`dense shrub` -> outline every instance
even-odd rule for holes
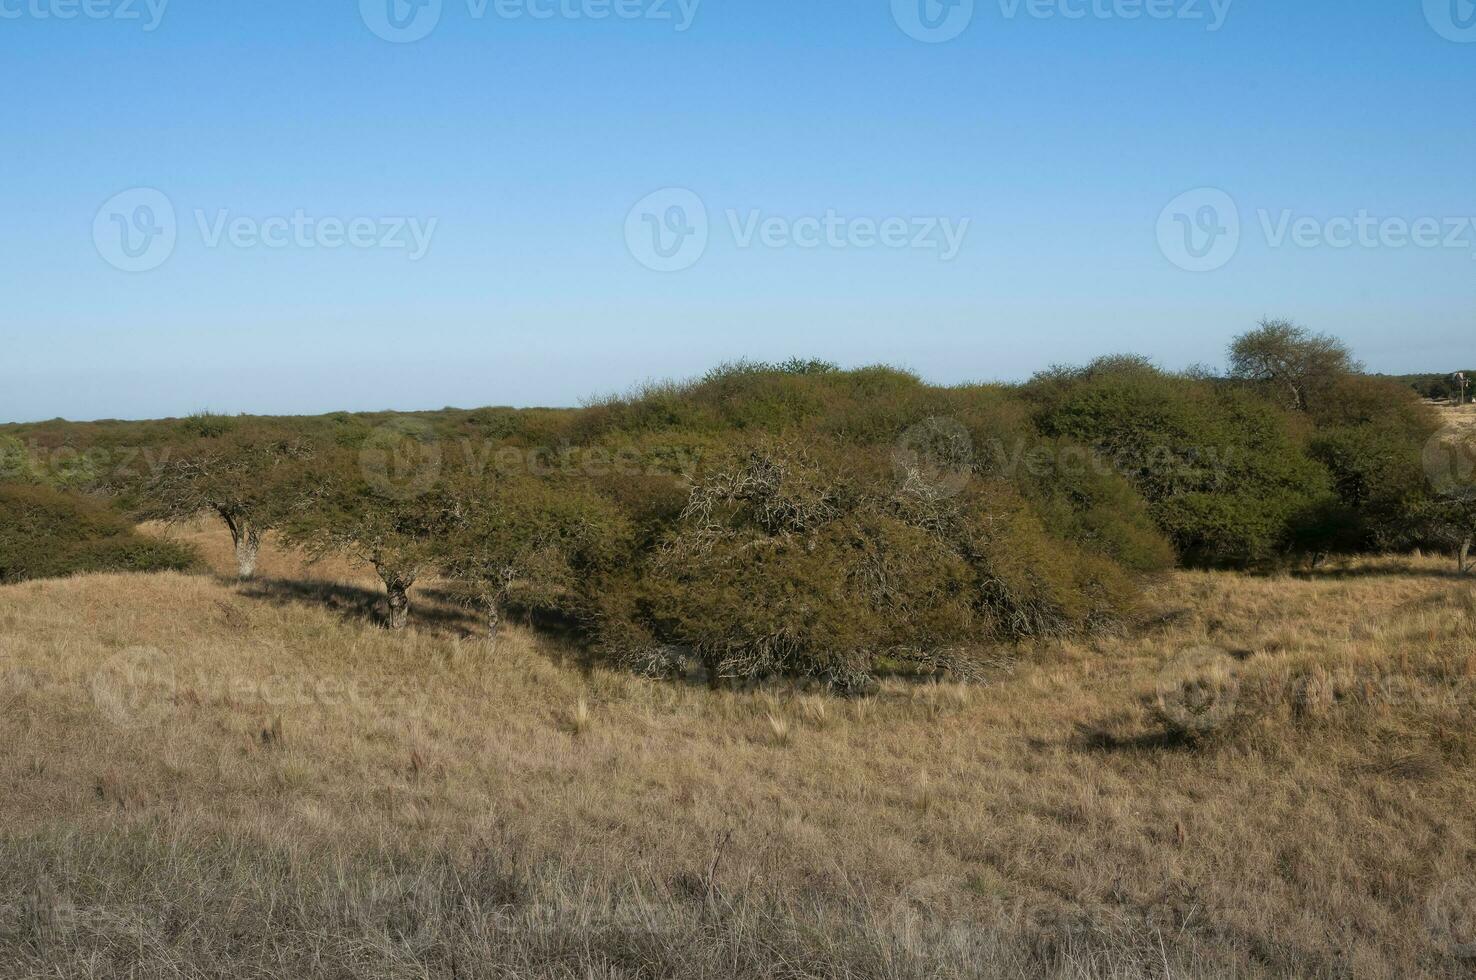
[[[1096,362],[1081,370],[1057,370],[1035,378],[1025,391],[1037,406],[1037,422],[1043,432],[1088,444],[1132,483],[1146,501],[1153,518],[1175,544],[1184,560],[1199,564],[1244,564],[1274,557],[1293,544],[1297,516],[1330,501],[1333,489],[1327,472],[1306,454],[1307,423],[1252,391],[1160,371],[1136,359],[1115,358]]]
[[[0,583],[91,572],[186,570],[198,561],[193,550],[181,544],[151,538],[135,532],[126,520],[100,501],[38,485],[0,484]]]
[[[1107,625],[1125,612],[1134,593],[1126,573],[1107,558],[1050,534],[1026,502],[1004,480],[943,487],[892,474],[889,461],[833,446],[806,446],[766,438],[734,450],[699,481],[678,521],[635,575],[627,575],[617,588],[602,588],[595,626],[606,651],[646,669],[669,670],[695,659],[712,677],[750,679],[774,674],[819,677],[843,691],[863,688],[883,661],[902,661],[969,674],[990,658],[991,645],[1036,636],[1059,636]]]

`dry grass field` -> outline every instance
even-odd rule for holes
[[[308,566],[269,548],[258,584],[232,582],[226,535],[208,524],[182,532],[206,546],[217,575],[98,576],[0,587],[0,976],[23,977],[676,977],[1458,977],[1476,970],[1476,730],[1472,724],[1476,593],[1445,558],[1390,557],[1271,577],[1180,571],[1153,587],[1139,628],[1120,637],[1024,650],[976,686],[891,677],[873,697],[849,701],[782,687],[743,691],[650,681],[592,666],[560,640],[515,626],[493,647],[430,589],[405,636],[378,628],[373,581],[348,566]]]

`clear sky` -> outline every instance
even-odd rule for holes
[[[286,413],[513,404],[567,405],[650,378],[696,375],[723,359],[801,356],[906,366],[937,382],[1022,378],[1045,366],[1120,351],[1147,353],[1167,367],[1221,363],[1228,338],[1270,315],[1343,336],[1372,370],[1443,371],[1476,363],[1476,6],[1469,0],[907,0],[0,0],[0,421],[177,416],[195,411]]]

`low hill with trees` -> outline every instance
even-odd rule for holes
[[[597,655],[654,674],[699,671],[713,680],[805,675],[847,692],[867,687],[880,666],[900,663],[967,676],[1011,643],[1116,630],[1132,622],[1144,581],[1170,567],[1261,568],[1394,548],[1470,549],[1465,486],[1435,486],[1428,471],[1439,419],[1410,387],[1366,374],[1339,340],[1271,320],[1229,345],[1229,377],[1164,371],[1142,357],[1120,356],[1045,371],[1023,384],[932,386],[909,372],[879,366],[846,371],[820,361],[726,364],[691,382],[654,384],[573,410],[492,408],[397,415],[340,413],[315,418],[197,417],[153,422],[48,423],[0,428],[0,474],[12,495],[48,493],[131,519],[177,521],[209,512],[232,532],[241,578],[250,577],[265,531],[314,556],[345,555],[374,568],[384,583],[389,627],[409,622],[412,586],[434,576],[476,609],[491,630],[513,608],[567,624]],[[121,567],[152,567],[129,550]]]

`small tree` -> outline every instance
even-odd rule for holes
[[[323,461],[282,528],[287,541],[302,547],[315,560],[338,553],[372,566],[386,588],[388,627],[396,631],[407,627],[410,609],[409,591],[422,576],[439,566],[445,557],[445,542],[460,533],[466,523],[460,500],[439,481],[424,491],[410,494],[392,492],[382,481],[366,475],[357,454],[342,453]]]
[[[305,443],[276,432],[231,429],[183,447],[143,485],[141,517],[172,522],[191,519],[203,512],[213,512],[224,522],[232,536],[239,578],[249,579],[254,576],[263,534],[283,521],[293,501],[286,487],[301,476],[302,469],[314,454]]]
[[[1258,328],[1235,339],[1229,349],[1231,377],[1264,385],[1289,409],[1305,412],[1317,397],[1340,379],[1361,369],[1346,346],[1334,337],[1311,332],[1286,320],[1262,320]]]
[[[610,564],[628,538],[630,530],[616,507],[583,488],[565,483],[556,484],[520,476],[501,476],[493,480],[470,480],[453,491],[462,520],[455,534],[444,542],[442,570],[462,587],[468,600],[480,607],[487,621],[489,639],[496,639],[508,603],[578,614],[583,589],[593,571]]]

